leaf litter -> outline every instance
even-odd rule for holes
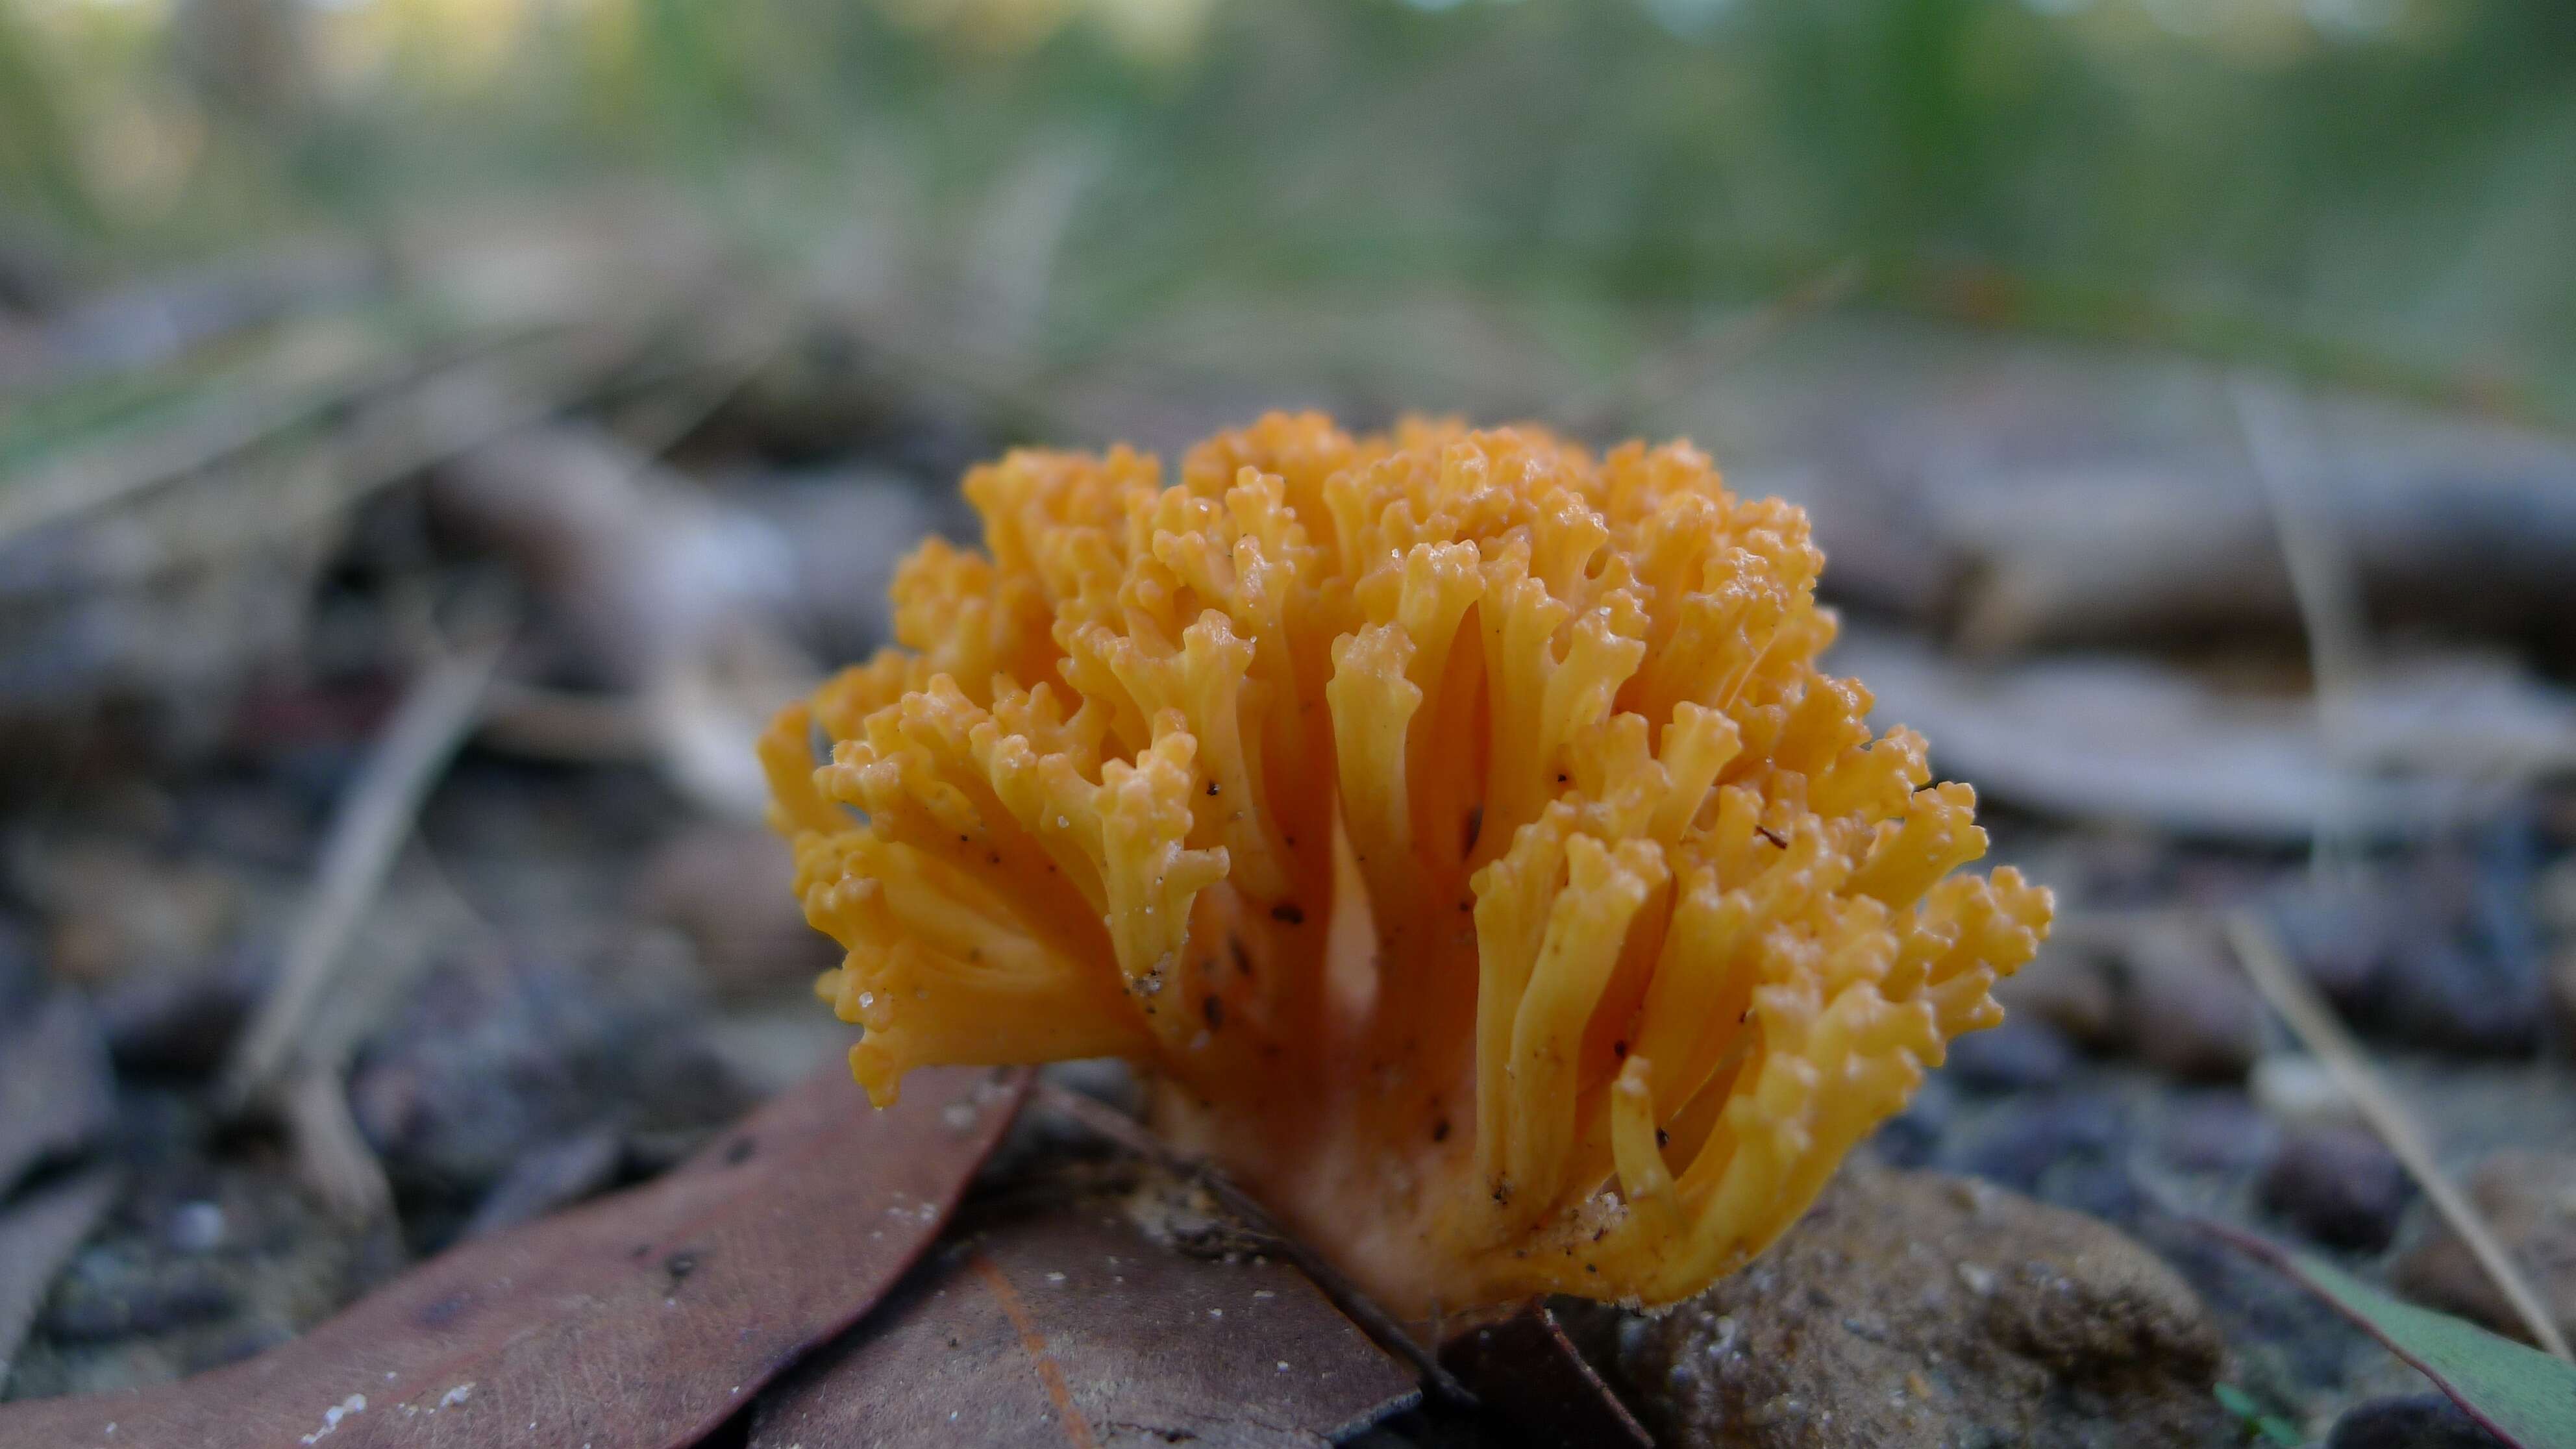
[[[1177,1179],[1154,1173],[1134,1194],[1015,1194],[1022,1206],[939,1252],[886,1308],[763,1400],[755,1413],[751,1449],[863,1443],[888,1449],[919,1445],[1070,1446],[1187,1442],[1201,1449],[1284,1449],[1347,1436],[1420,1401],[1413,1372],[1376,1346],[1298,1268],[1272,1257],[1239,1251],[1193,1252],[1161,1239],[1138,1220],[1158,1212],[1157,1196],[1187,1188]]]
[[[2429,1379],[2475,1421],[2513,1449],[2568,1449],[2576,1444],[2576,1366],[2463,1320],[2400,1300],[2313,1254],[2281,1247],[2267,1240],[2215,1223],[2203,1222],[2205,1229],[2286,1275],[2320,1297]]]
[[[673,1449],[698,1442],[805,1352],[865,1314],[927,1248],[1018,1110],[1026,1074],[954,1067],[916,1074],[900,1107],[876,1112],[834,1062],[655,1182],[462,1247],[423,1266],[303,1337],[250,1361],[145,1391],[0,1405],[0,1446],[191,1446],[511,1446]]]

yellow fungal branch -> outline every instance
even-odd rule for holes
[[[1902,727],[1873,738],[1864,688],[1816,669],[1834,624],[1813,602],[1821,560],[1798,508],[1731,496],[1705,458],[1683,444],[1591,454],[1538,431],[1415,423],[1357,438],[1317,416],[1273,416],[1194,448],[1168,484],[1151,457],[1017,451],[965,481],[985,525],[985,552],[925,544],[894,584],[899,644],[783,713],[763,747],[808,917],[849,952],[819,989],[863,1033],[853,1071],[881,1105],[914,1066],[1125,1056],[1153,1074],[1162,1129],[1217,1159],[1391,1306],[1422,1314],[1550,1291],[1662,1304],[1691,1294],[1762,1249],[1801,1213],[1852,1145],[1902,1105],[1953,1036],[2001,1019],[1988,987],[2029,959],[2048,928],[2050,897],[2007,868],[1985,879],[1950,874],[1985,850],[1966,786],[1931,786],[1923,739]]]

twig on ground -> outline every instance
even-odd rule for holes
[[[316,881],[290,936],[282,970],[231,1054],[218,1098],[233,1112],[244,1111],[294,1068],[299,1039],[344,960],[349,940],[381,887],[429,791],[478,718],[487,687],[501,654],[501,645],[491,642],[439,660],[413,685],[332,822]]]
[[[1201,1185],[1252,1232],[1275,1243],[1281,1254],[1310,1277],[1337,1307],[1384,1347],[1410,1363],[1436,1392],[1459,1406],[1474,1406],[1478,1401],[1391,1312],[1374,1302],[1353,1282],[1279,1225],[1264,1208],[1212,1164],[1176,1151],[1135,1120],[1087,1096],[1042,1079],[1033,1090],[1036,1103],[1120,1147]]]
[[[504,677],[493,679],[478,738],[484,746],[540,759],[585,763],[630,763],[650,761],[656,756],[657,744],[646,706],[631,695],[558,689]]]
[[[351,1223],[371,1223],[391,1212],[392,1194],[386,1174],[355,1123],[338,1063],[315,1063],[298,1068],[277,1095],[277,1106],[289,1134],[296,1177],[331,1214]]]
[[[2227,917],[2224,925],[2232,947],[2258,991],[2340,1084],[2365,1119],[2422,1188],[2430,1202],[2515,1309],[2539,1346],[2562,1360],[2576,1361],[2544,1300],[2508,1254],[2483,1215],[2438,1164],[2424,1129],[2369,1065],[2364,1052],[2327,1005],[2298,973],[2268,925],[2250,912],[2236,912]]]

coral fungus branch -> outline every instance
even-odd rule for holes
[[[881,1104],[914,1066],[1122,1055],[1152,1073],[1161,1131],[1218,1162],[1385,1302],[1421,1314],[1553,1291],[1660,1303],[1684,1297],[1749,1258],[1797,1217],[1853,1143],[1902,1104],[1955,1035],[2001,1018],[1987,988],[2034,953],[2051,906],[2015,872],[1954,876],[1986,846],[1966,786],[1933,784],[1920,737],[1871,733],[1868,692],[1815,666],[1834,629],[1813,598],[1823,561],[1797,508],[1735,498],[1691,448],[1627,445],[1599,458],[1540,432],[1408,423],[1386,436],[1350,436],[1319,417],[1276,416],[1194,448],[1169,483],[1150,457],[1017,452],[968,476],[986,551],[926,544],[896,579],[897,645],[784,713],[762,747],[809,919],[849,952],[819,989],[863,1033],[852,1068]]]

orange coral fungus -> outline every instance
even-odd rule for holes
[[[894,584],[899,643],[783,713],[763,747],[809,920],[849,950],[819,988],[865,1035],[851,1053],[856,1076],[882,1104],[914,1066],[1122,1056],[1151,1071],[1163,1130],[1219,1161],[1371,1290],[1413,1314],[1549,1291],[1660,1304],[1691,1294],[1759,1251],[1798,1216],[1855,1141],[1900,1107],[1954,1035],[2001,1019],[1988,988],[2032,956],[2052,906],[2015,872],[1950,877],[1985,848],[1966,786],[1928,784],[1924,740],[1902,727],[1872,738],[1865,689],[1816,669],[1834,624],[1812,601],[1822,560],[1796,507],[1734,498],[1694,449],[1631,444],[1598,458],[1541,432],[1406,423],[1389,436],[1351,437],[1318,416],[1274,416],[1194,448],[1169,486],[1152,457],[1020,451],[967,477],[987,551],[923,545]]]

